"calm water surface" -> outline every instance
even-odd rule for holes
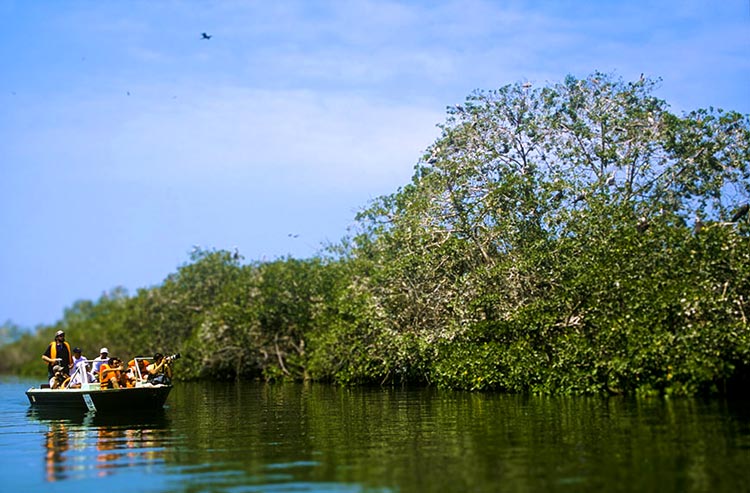
[[[69,491],[81,488],[112,492],[289,492],[312,491],[355,492],[541,492],[647,491],[670,492],[750,491],[750,405],[746,402],[715,400],[641,400],[586,398],[548,398],[450,392],[429,389],[344,389],[326,385],[190,383],[176,385],[163,413],[127,419],[115,419],[93,415],[41,415],[30,410],[23,391],[36,382],[5,378],[0,381],[0,472],[3,478],[0,491]]]

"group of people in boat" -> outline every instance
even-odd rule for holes
[[[58,330],[53,341],[47,346],[42,358],[48,365],[49,384],[51,389],[66,388],[78,388],[84,383],[100,383],[102,389],[109,388],[128,388],[135,387],[138,382],[156,384],[171,384],[172,372],[170,364],[171,360],[160,353],[155,354],[152,363],[142,358],[135,358],[129,361],[126,367],[121,359],[115,356],[110,357],[107,347],[101,348],[99,356],[93,360],[89,360],[83,356],[80,348],[76,347],[71,351],[70,345],[65,339],[64,331]]]

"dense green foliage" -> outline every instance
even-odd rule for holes
[[[626,83],[608,74],[596,73],[583,80],[570,77],[560,84],[539,88],[518,84],[471,95],[464,104],[450,108],[440,137],[417,164],[412,181],[391,195],[378,198],[358,214],[356,231],[314,259],[242,264],[240,256],[224,251],[195,251],[190,261],[156,287],[140,290],[132,297],[118,290],[94,302],[78,301],[54,327],[47,327],[1,348],[0,369],[39,373],[44,368],[37,358],[54,331],[61,327],[92,356],[101,344],[119,354],[181,351],[180,374],[186,378],[284,378],[329,380],[345,383],[429,383],[452,388],[547,393],[641,393],[690,394],[728,391],[747,381],[750,370],[750,334],[747,319],[750,309],[750,229],[746,206],[750,193],[750,123],[747,116],[708,108],[677,117],[653,93],[656,82],[646,79]]]

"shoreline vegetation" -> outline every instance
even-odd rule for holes
[[[660,81],[643,77],[630,83],[611,74],[598,73],[542,87],[518,83],[495,90],[473,92],[464,103],[448,108],[441,135],[418,161],[412,180],[392,194],[375,199],[358,213],[355,227],[337,244],[327,246],[313,258],[246,263],[237,252],[196,249],[185,263],[159,285],[130,293],[118,288],[95,300],[77,300],[57,323],[28,334],[8,322],[2,330],[15,336],[0,348],[0,372],[42,376],[45,370],[39,356],[55,331],[63,328],[72,342],[92,353],[105,346],[123,359],[160,352],[183,354],[174,371],[180,379],[285,379],[327,381],[341,384],[434,385],[443,388],[537,394],[663,395],[744,394],[750,381],[750,121],[748,115],[711,108],[674,115],[666,102],[652,96]]]

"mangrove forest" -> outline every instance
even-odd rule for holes
[[[0,342],[0,372],[44,376],[41,353],[59,328],[92,359],[102,345],[123,359],[140,354],[181,352],[175,373],[181,379],[245,379],[326,381],[346,385],[429,385],[441,388],[545,394],[695,395],[744,393],[750,379],[750,116],[713,108],[674,113],[666,102],[654,96],[661,81],[644,77],[628,82],[613,74],[597,73],[541,86],[519,82],[494,90],[475,90],[463,103],[449,107],[438,138],[417,160],[411,182],[362,206],[354,225],[339,242],[323,246],[313,258],[248,261],[236,252],[195,248],[188,260],[158,285],[131,292],[115,288],[95,300],[76,300],[55,324],[26,331],[6,322]]]

